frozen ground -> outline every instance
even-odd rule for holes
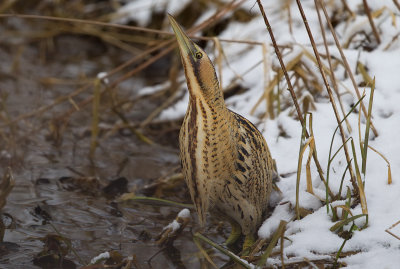
[[[400,41],[395,37],[399,35],[400,12],[390,0],[368,0],[372,12],[382,9],[382,14],[374,18],[382,43],[369,51],[352,45],[344,51],[358,83],[363,81],[362,77],[355,69],[359,60],[367,68],[369,76],[376,78],[376,87],[372,110],[373,122],[379,134],[376,138],[371,131],[369,144],[385,156],[390,161],[393,183],[388,185],[388,168],[386,162],[375,152],[369,149],[365,182],[365,188],[369,217],[368,227],[359,231],[355,231],[351,239],[346,242],[342,253],[353,253],[339,260],[351,268],[399,268],[400,260],[400,241],[385,231],[400,219],[400,208],[397,203],[400,192],[399,178],[400,166],[400,140],[398,135],[400,131]],[[318,198],[306,192],[305,162],[303,161],[300,189],[300,206],[314,212],[298,221],[293,222],[296,186],[296,176],[301,130],[301,125],[289,114],[294,107],[287,108],[274,119],[260,120],[259,115],[265,112],[266,104],[264,100],[251,115],[250,112],[262,94],[264,87],[264,69],[261,63],[242,77],[243,84],[251,89],[243,94],[229,98],[227,102],[230,108],[252,120],[264,134],[281,175],[286,175],[278,184],[282,194],[274,196],[275,209],[259,230],[259,236],[268,237],[273,234],[281,220],[289,221],[285,235],[289,239],[284,242],[285,262],[307,259],[311,260],[329,257],[337,253],[344,240],[335,233],[329,230],[333,223],[331,210],[328,215],[326,208]],[[293,47],[293,57],[304,49],[312,53],[308,38],[295,1],[291,1],[290,10],[293,30],[291,35],[288,24],[288,11],[284,7],[285,1],[264,1],[264,6],[276,37],[278,44]],[[331,105],[325,90],[314,98],[316,109],[312,111],[314,135],[319,159],[326,175],[329,149],[332,135],[337,125]],[[223,48],[232,69],[239,75],[243,74],[251,67],[262,60],[262,47],[231,43],[222,43]],[[260,16],[247,23],[233,23],[218,37],[228,39],[270,42],[263,20]],[[340,22],[335,28],[342,44],[357,32],[364,31],[371,41],[375,42],[368,20],[363,11],[362,1],[349,1],[349,6],[356,14],[354,18]],[[358,100],[349,78],[345,73],[344,68],[340,64],[335,72],[346,113],[350,110],[352,105]],[[334,193],[338,192],[343,172],[347,164],[342,151],[332,163],[329,186]],[[322,38],[313,1],[302,1],[310,25],[317,43],[322,45]],[[161,114],[160,119],[168,119],[182,117],[186,109],[188,95]],[[354,137],[359,163],[361,159],[359,146],[358,123],[358,113],[353,113],[348,117],[352,130],[347,136]],[[321,198],[325,197],[325,187],[320,180],[313,163],[311,169],[315,193]],[[222,85],[228,85],[236,74],[225,65],[223,74]],[[271,66],[278,67],[278,62],[272,48],[267,46],[268,59]],[[326,28],[331,54],[340,59],[329,30]],[[256,14],[260,14],[255,1],[246,1],[242,6]],[[370,88],[359,86],[361,94],[365,89],[367,97],[363,100],[368,108]],[[341,192],[344,198],[347,187],[352,188],[347,175]],[[328,4],[328,13],[342,6],[342,1],[335,1],[336,7]],[[173,14],[180,7],[173,0],[169,12]],[[361,205],[351,209],[353,215],[361,214]],[[336,136],[334,147],[335,152],[341,144],[340,137]],[[365,118],[361,117],[361,133],[363,138],[365,127]],[[365,224],[365,218],[360,218],[355,223],[361,227]],[[311,69],[317,72],[317,66],[305,59]],[[346,201],[335,201],[332,205],[344,205]],[[280,264],[279,260],[269,259],[268,263]],[[319,46],[320,53],[325,54],[324,46]],[[353,42],[366,38],[360,35]],[[283,98],[288,98],[288,93],[283,92]],[[288,62],[292,56],[288,56],[283,59]],[[270,79],[276,73],[269,72]],[[212,47],[207,49],[212,55]],[[391,232],[396,233],[396,227]]]

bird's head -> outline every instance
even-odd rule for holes
[[[168,15],[170,22],[175,34],[178,44],[184,69],[191,98],[202,98],[210,105],[214,106],[219,105],[224,105],[223,96],[222,92],[219,87],[219,83],[216,74],[215,69],[210,59],[206,53],[186,35],[180,26],[171,15]]]

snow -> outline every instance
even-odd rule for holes
[[[382,43],[371,51],[363,50],[353,45],[344,50],[357,83],[363,80],[361,75],[355,71],[358,60],[367,68],[369,76],[377,78],[372,112],[374,124],[379,134],[376,138],[371,131],[369,144],[389,160],[394,184],[388,185],[387,163],[374,151],[368,150],[367,168],[365,178],[365,190],[368,208],[368,227],[359,231],[354,231],[353,236],[345,244],[342,253],[353,253],[339,260],[352,269],[399,268],[400,260],[400,241],[385,231],[400,219],[400,207],[397,203],[400,192],[400,184],[398,176],[400,172],[400,104],[400,40],[394,38],[399,32],[399,11],[390,0],[369,0],[368,3],[372,11],[387,7],[382,15],[375,20]],[[305,161],[308,155],[307,150],[303,162],[300,185],[300,206],[313,212],[302,219],[294,221],[294,210],[296,190],[296,177],[301,131],[300,123],[290,114],[294,106],[282,111],[275,119],[260,120],[258,116],[265,112],[266,106],[265,100],[260,103],[253,116],[250,112],[264,91],[264,72],[261,46],[220,42],[229,62],[229,68],[224,64],[222,84],[226,86],[236,77],[236,73],[243,76],[241,84],[250,89],[244,93],[227,99],[228,107],[246,117],[256,124],[267,140],[272,155],[276,162],[279,173],[287,175],[277,183],[283,194],[274,194],[275,207],[258,232],[260,237],[269,238],[275,233],[281,219],[288,222],[285,235],[289,240],[284,241],[284,254],[286,261],[328,258],[335,257],[344,240],[329,229],[336,223],[332,219],[332,212],[327,213],[326,208],[318,198],[306,192],[306,176]],[[278,44],[292,46],[294,50],[283,58],[286,63],[305,48],[311,52],[308,38],[295,1],[291,1],[291,10],[293,34],[289,32],[287,12],[282,6],[285,1],[272,0],[263,2]],[[326,177],[329,149],[332,136],[337,124],[325,89],[316,99],[316,110],[312,111],[313,117],[313,128],[319,160]],[[259,16],[248,23],[233,23],[221,34],[219,38],[270,42],[263,19]],[[374,40],[367,17],[358,11],[363,9],[361,0],[347,2],[356,15],[355,18],[342,22],[335,28],[342,45],[356,32],[362,30],[366,32],[371,40]],[[343,66],[339,65],[336,74],[346,113],[350,110],[352,105],[358,101],[351,82],[344,70]],[[329,186],[335,194],[339,191],[342,176],[347,164],[342,150],[331,164]],[[301,1],[317,44],[321,44],[322,40],[317,16],[315,12],[313,1]],[[181,118],[185,113],[189,97],[187,91],[182,99],[162,112],[159,119],[172,119]],[[353,113],[347,118],[353,130],[345,135],[353,137],[357,153],[358,164],[361,165],[358,131],[358,113]],[[325,186],[319,178],[315,165],[311,164],[311,168],[314,193],[321,198],[325,198]],[[331,55],[340,60],[340,55],[335,46],[329,30],[325,28]],[[255,14],[259,14],[258,6],[252,1],[245,1],[243,7]],[[272,59],[272,67],[280,67],[272,48],[268,48],[268,59]],[[177,0],[167,7],[169,13],[173,14],[185,5],[176,6]],[[341,196],[345,197],[347,187],[353,189],[346,175]],[[340,146],[342,141],[337,133],[333,146],[334,153]],[[318,70],[314,63],[302,56],[307,65],[317,74]],[[150,16],[135,14],[142,26]],[[351,209],[352,215],[362,214],[361,205]],[[365,88],[366,96],[363,103],[368,107],[370,88]],[[365,118],[361,116],[361,134],[363,139],[365,127]],[[361,228],[365,223],[365,216],[354,222]],[[205,49],[214,60],[214,51],[210,45]],[[400,224],[390,231],[400,236]],[[346,204],[343,200],[332,203],[333,206]],[[179,224],[174,222],[170,224],[172,229],[177,229]],[[267,262],[280,264],[279,260],[272,258]],[[147,88],[144,92],[156,91],[157,87]],[[136,9],[140,2],[132,2],[131,7]],[[324,46],[319,46],[320,53],[325,54]],[[328,13],[332,12],[333,6],[327,5]],[[286,90],[282,89],[284,98],[289,96]],[[271,72],[266,78],[271,79],[275,73]],[[260,63],[248,73],[248,68]],[[347,143],[349,149],[352,156],[351,144]],[[364,87],[359,87],[360,93],[364,91]],[[190,214],[188,210],[179,214]],[[208,17],[204,14],[199,21]],[[335,5],[339,7],[341,2],[337,1]],[[286,135],[281,137],[282,129]],[[393,18],[389,10],[396,15]],[[344,227],[349,230],[350,224]]]
[[[119,8],[115,16],[115,23],[126,24],[129,20],[133,20],[137,22],[141,26],[145,26],[149,24],[152,15],[150,11],[154,9],[161,12],[166,9],[167,9],[169,13],[173,14],[183,9],[190,0],[158,0],[156,1],[130,1],[125,5]]]
[[[174,232],[178,230],[181,226],[182,225],[178,222],[176,221],[178,220],[173,220],[173,221],[166,226],[165,226],[163,230],[166,230],[171,229],[171,232]]]
[[[163,228],[163,230],[166,230],[171,229],[171,233],[173,233],[179,229],[181,228],[181,223],[180,223],[176,220],[179,218],[185,219],[189,219],[190,217],[190,210],[186,208],[178,212],[177,219],[173,220],[173,221]]]
[[[178,218],[182,218],[186,219],[190,218],[190,210],[186,208],[182,210],[178,213]]]
[[[105,84],[109,84],[109,79],[105,77],[109,74],[106,72],[101,72],[97,74],[97,77],[99,80],[103,80]]]
[[[96,264],[98,261],[108,259],[110,258],[110,254],[107,250],[107,252],[102,253],[95,257],[91,260],[90,264]]]

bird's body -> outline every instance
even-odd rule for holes
[[[207,55],[185,35],[174,19],[169,17],[178,40],[190,95],[188,108],[179,134],[180,154],[183,172],[193,202],[197,211],[201,225],[204,225],[207,212],[212,212],[224,217],[231,222],[239,224],[242,233],[247,236],[253,236],[257,228],[261,224],[263,215],[267,208],[272,185],[273,163],[265,139],[253,124],[243,117],[231,111],[226,107],[213,65]]]

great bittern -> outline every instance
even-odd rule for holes
[[[243,248],[249,247],[254,241],[254,235],[261,222],[268,205],[269,196],[272,188],[273,162],[265,139],[253,124],[243,117],[231,111],[226,107],[213,64],[205,52],[188,37],[170,14],[169,19],[176,36],[186,77],[190,98],[185,117],[179,134],[180,150],[180,155],[184,177],[197,212],[201,226],[204,226],[207,212],[215,213],[227,219],[232,224],[232,231],[226,243],[231,244],[235,242],[242,233],[246,236]]]

